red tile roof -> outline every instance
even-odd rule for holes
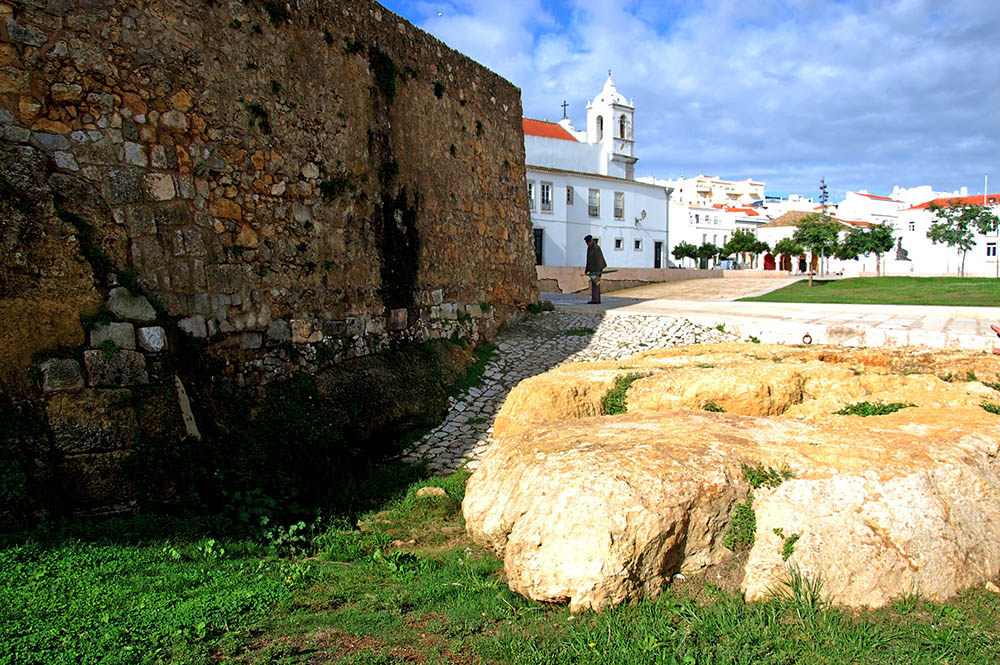
[[[751,208],[743,207],[730,207],[728,206],[724,209],[728,212],[733,212],[740,213],[744,214],[748,216],[759,216],[760,214],[755,210]]]
[[[871,199],[884,201],[900,202],[889,197],[882,196],[859,192],[856,192],[858,195],[867,197]]]
[[[572,141],[576,142],[576,139],[559,124],[527,118],[523,118],[523,130],[525,135],[529,135],[542,137]]]
[[[912,206],[909,210],[922,209],[926,209],[933,205],[941,207],[946,207],[950,205],[954,205],[983,204],[983,194],[977,195],[949,197],[939,198]],[[1000,194],[987,194],[988,205],[994,205],[1000,203]]]

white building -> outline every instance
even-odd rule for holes
[[[609,267],[667,267],[669,187],[635,181],[634,105],[618,92],[610,76],[600,94],[587,105],[587,130],[578,132],[566,118],[557,123],[524,118],[524,127],[528,197],[535,238],[536,263],[540,265],[585,265],[587,247],[582,239],[588,234],[598,238]]]
[[[678,203],[694,206],[711,206],[715,205],[732,206],[746,206],[765,199],[764,183],[748,179],[736,181],[726,180],[704,174],[691,178],[683,177],[663,180],[650,177],[638,178],[642,181],[674,188],[673,200]]]
[[[670,203],[668,261],[667,265],[680,265],[673,257],[673,249],[684,241],[699,247],[707,242],[722,248],[738,229],[753,232],[768,219],[757,207],[764,198],[764,183],[751,180],[730,181],[703,175],[694,178],[658,179],[651,177],[638,178],[642,182],[673,189]]]
[[[887,274],[957,275],[961,267],[961,251],[940,244],[935,245],[927,237],[928,229],[938,219],[930,209],[933,204],[944,208],[951,204],[971,204],[986,205],[994,215],[1000,216],[1000,194],[961,196],[948,195],[914,205],[899,211],[896,230],[897,244],[904,250],[908,260],[904,263],[897,262],[887,267]],[[1000,266],[997,253],[1000,242],[1000,230],[995,230],[991,233],[974,235],[975,246],[967,252],[965,259],[965,276],[1000,277]]]

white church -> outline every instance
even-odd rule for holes
[[[634,137],[634,103],[618,92],[610,74],[601,92],[587,104],[587,127],[585,131],[576,130],[567,117],[556,123],[524,118],[524,128],[528,197],[534,233],[536,264],[553,266],[584,265],[586,261],[585,235],[592,235],[598,240],[610,268],[668,268],[669,187],[636,181],[633,168],[637,160]]]

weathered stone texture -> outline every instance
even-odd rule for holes
[[[715,583],[715,571],[742,565],[724,544],[734,505],[751,497],[757,531],[741,574],[741,588],[748,600],[760,600],[789,581],[789,564],[809,579],[822,580],[824,594],[839,605],[879,607],[910,593],[938,601],[1000,576],[1000,417],[981,406],[998,398],[996,390],[976,381],[946,382],[937,377],[947,366],[965,376],[986,375],[996,368],[989,356],[942,352],[923,359],[914,353],[847,352],[834,349],[791,350],[786,347],[736,344],[655,351],[621,362],[572,363],[524,381],[509,395],[494,425],[495,440],[468,483],[463,509],[472,538],[502,555],[510,588],[537,600],[569,603],[572,609],[599,608],[658,593],[676,573],[704,573]],[[642,376],[628,389],[626,414],[601,417],[601,398],[619,377],[632,371]],[[794,476],[775,487],[753,487],[743,465],[790,469]],[[892,414],[866,417],[833,413],[857,402],[910,404]],[[708,401],[725,408],[724,413],[703,410]]]
[[[3,171],[17,200],[0,203],[17,209],[19,233],[4,235],[4,251],[16,260],[0,265],[0,299],[12,298],[17,286],[49,278],[58,296],[78,301],[93,290],[76,229],[54,214],[56,205],[83,217],[93,228],[92,240],[117,270],[134,269],[147,292],[162,299],[174,317],[205,316],[211,341],[267,331],[274,321],[311,320],[314,332],[296,339],[310,345],[336,322],[345,326],[342,339],[318,338],[343,348],[335,361],[368,354],[395,342],[459,335],[483,340],[536,297],[530,223],[525,204],[519,90],[373,2],[334,3],[306,0],[290,4],[289,19],[274,23],[259,3],[165,0],[152,11],[147,3],[135,0],[112,3],[24,3],[0,25],[0,43],[12,56],[0,68]],[[453,318],[453,312],[488,302],[488,314],[470,321]],[[360,336],[347,332],[349,318],[364,321]],[[429,316],[432,305],[448,305],[445,318]]]

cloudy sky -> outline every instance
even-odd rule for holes
[[[769,194],[800,193],[816,197],[820,178],[825,177],[835,201],[847,190],[867,189],[876,194],[889,194],[894,186],[931,185],[946,192],[968,185],[971,194],[981,192],[988,173],[991,193],[1000,191],[1000,4],[997,0],[660,0],[626,0],[598,2],[587,0],[386,0],[383,5],[520,86],[525,116],[556,121],[562,117],[561,102],[569,102],[569,117],[578,128],[585,127],[585,104],[600,92],[610,68],[619,91],[636,102],[637,175],[672,177],[706,174],[735,179],[750,177],[765,180]]]

